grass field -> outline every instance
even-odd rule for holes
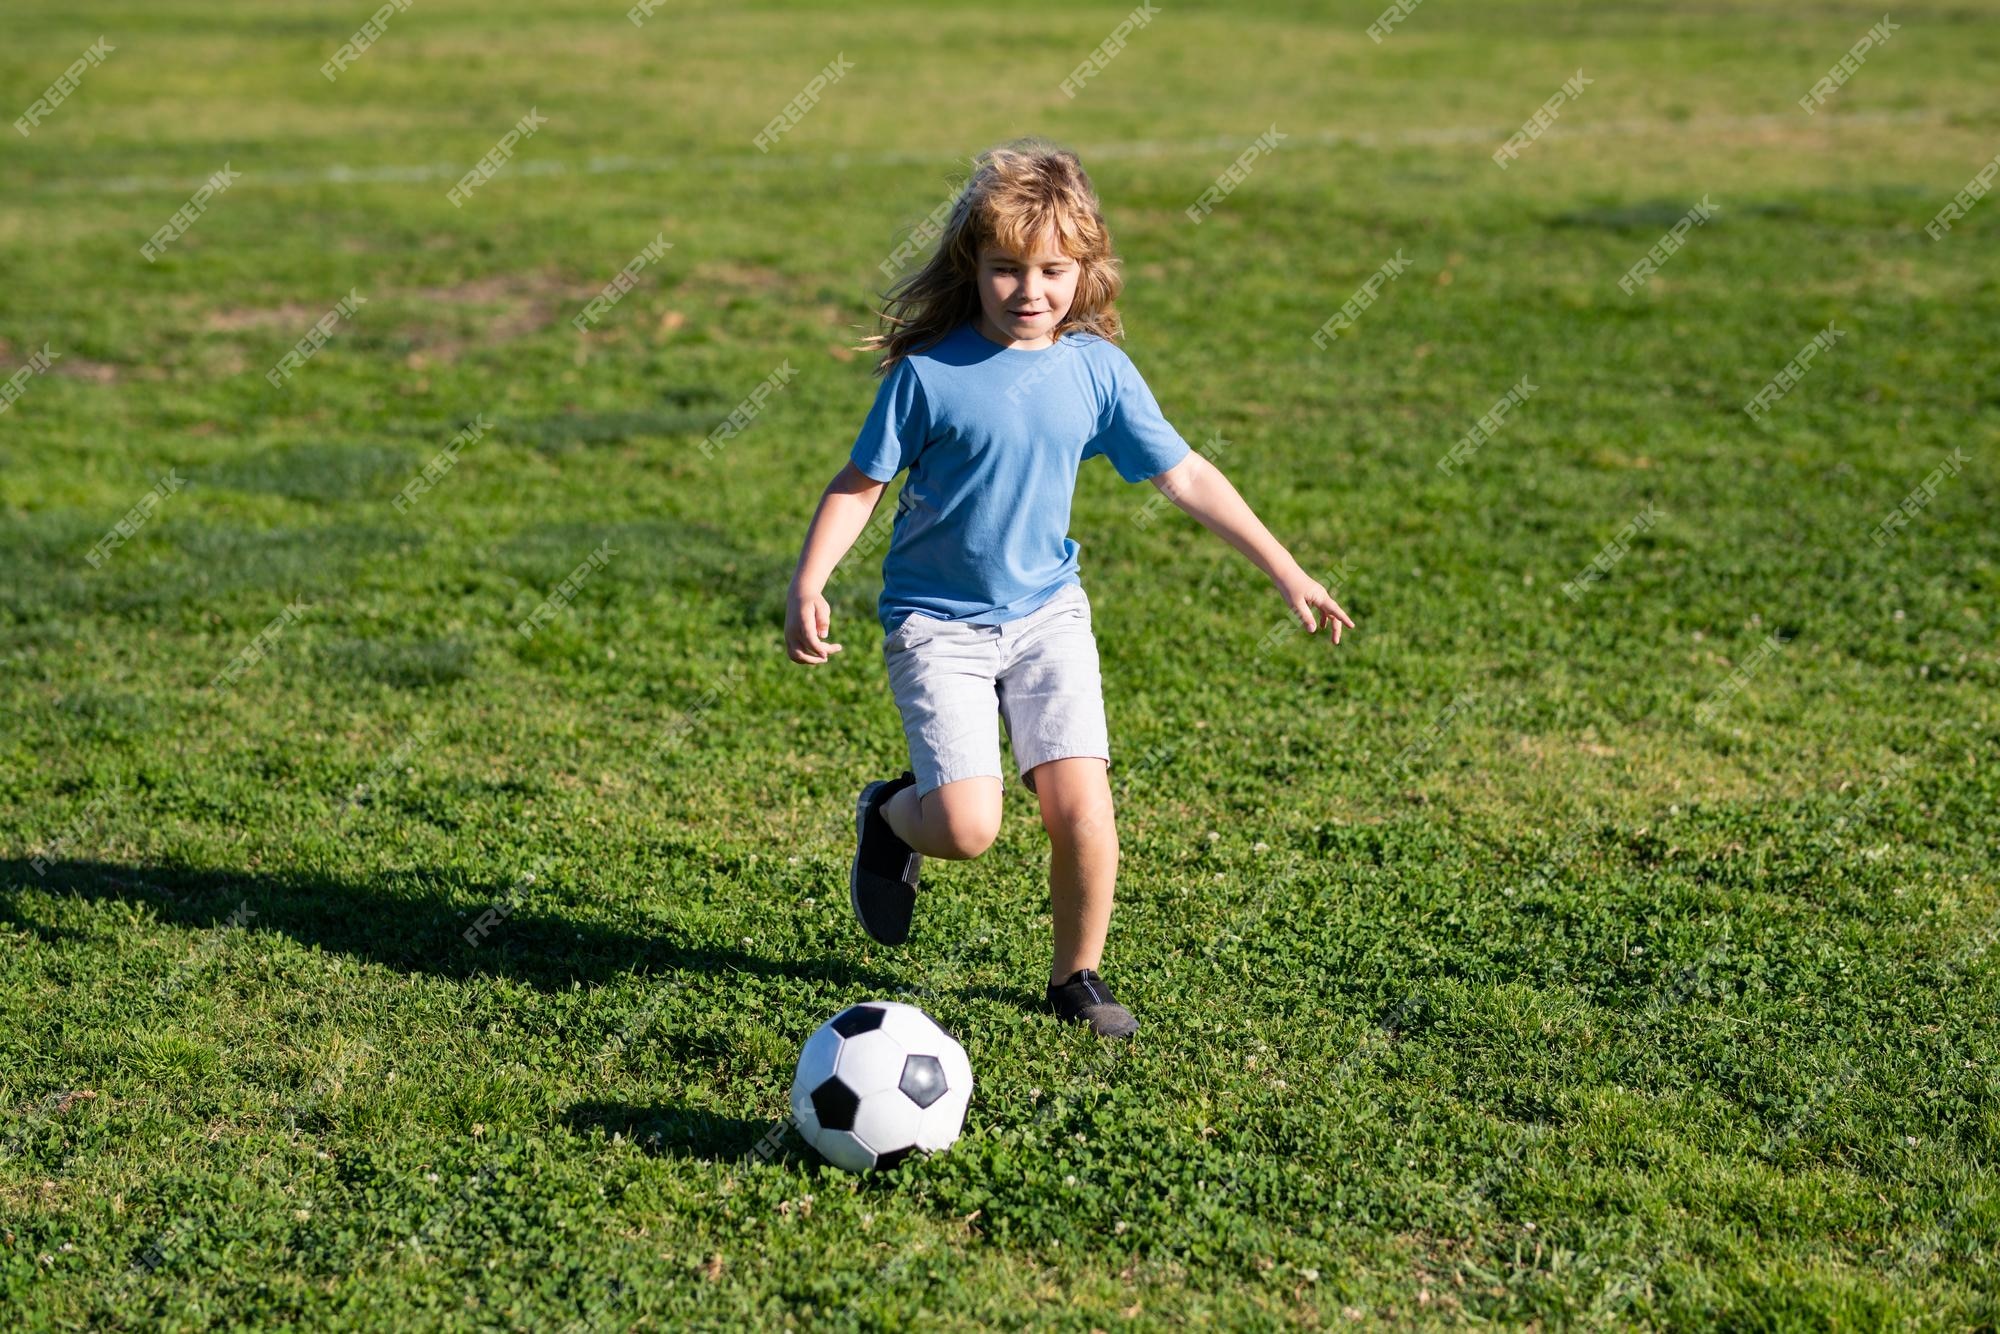
[[[0,444],[0,1326],[49,1329],[416,1328],[1451,1326],[1992,1329],[2000,1318],[1996,561],[2000,554],[2000,200],[1985,199],[1935,241],[1924,227],[2000,150],[2000,4],[1913,9],[1812,115],[1796,103],[1883,14],[1821,3],[1422,5],[1377,44],[1374,6],[1166,5],[1071,99],[1059,87],[1130,7],[710,6],[629,23],[618,0],[417,0],[332,82],[319,69],[368,17],[369,3],[9,5],[0,71],[10,121],[102,37],[111,47],[33,131],[0,149],[0,384],[25,368]],[[844,902],[854,792],[907,760],[878,649],[879,549],[853,554],[833,584],[835,659],[809,670],[783,654],[783,598],[806,523],[874,395],[862,334],[885,260],[989,144],[1034,131],[1075,146],[1094,176],[1127,269],[1127,348],[1174,421],[1359,621],[1337,651],[1292,632],[1268,580],[1208,532],[1092,463],[1073,515],[1105,668],[1124,862],[1105,972],[1144,1028],[1119,1048],[1034,1013],[1048,965],[1047,836],[1014,779],[1002,839],[978,861],[937,864],[909,946],[873,947]],[[953,1151],[870,1180],[750,1150],[782,1114],[798,1045],[828,1014],[871,995],[918,1002],[964,1041],[979,1084]],[[1269,126],[1287,136],[1197,225],[1184,212]],[[587,333],[571,319],[656,237],[672,246]],[[531,109],[546,120],[460,208],[446,194]],[[853,64],[766,154],[751,141],[836,56]],[[1311,335],[1397,254],[1409,267],[1325,349]],[[1491,157],[1580,68],[1590,80],[1504,171]],[[140,250],[224,166],[240,175],[151,263]],[[1618,281],[1704,198],[1716,210],[1631,294]],[[1830,323],[1840,334],[1766,414],[1743,407]],[[1437,463],[1519,381],[1535,389],[1449,474]],[[350,293],[363,300],[276,386],[265,375]],[[720,451],[701,444],[760,383],[790,378]],[[396,502],[469,422],[476,434],[427,493]],[[516,631],[580,564],[598,566],[532,636]]]

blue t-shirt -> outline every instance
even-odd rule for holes
[[[886,374],[849,457],[872,480],[887,482],[906,466],[910,471],[898,498],[877,612],[886,633],[916,610],[939,619],[990,625],[1029,614],[1078,578],[1078,544],[1066,535],[1080,463],[1102,453],[1129,484],[1144,481],[1169,469],[1189,454],[1190,446],[1163,417],[1153,394],[1123,349],[1096,334],[1072,332],[1038,351],[1003,347],[966,322],[930,348],[904,356]]]

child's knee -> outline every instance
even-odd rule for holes
[[[1116,841],[1115,810],[1107,796],[1097,801],[1046,803],[1042,811],[1044,828],[1052,839],[1072,844],[1103,840]]]
[[[996,841],[999,830],[999,820],[997,813],[990,821],[980,814],[960,816],[947,820],[942,827],[941,838],[951,849],[949,856],[960,859],[971,859],[980,856]]]
[[[960,859],[970,859],[982,855],[996,840],[1001,825],[1002,807],[996,781],[991,792],[972,790],[973,784],[944,798],[942,788],[926,797],[925,824],[948,850],[944,855]]]

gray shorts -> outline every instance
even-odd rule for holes
[[[1054,759],[1087,756],[1110,760],[1099,663],[1088,598],[1079,584],[1070,584],[1033,612],[996,626],[944,620],[920,613],[909,613],[883,641],[888,676],[904,726],[919,796],[946,783],[980,775],[1004,779],[996,717],[1003,721],[1019,773],[1032,791],[1031,769]]]

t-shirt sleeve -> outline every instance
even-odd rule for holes
[[[1191,452],[1191,447],[1164,417],[1150,388],[1122,349],[1113,348],[1113,395],[1096,436],[1087,444],[1082,457],[1085,461],[1099,454],[1109,457],[1122,479],[1129,483],[1143,482],[1175,466]]]
[[[850,461],[872,480],[885,483],[914,461],[929,432],[929,413],[920,378],[907,356],[898,360],[885,374],[873,404],[850,453]]]

